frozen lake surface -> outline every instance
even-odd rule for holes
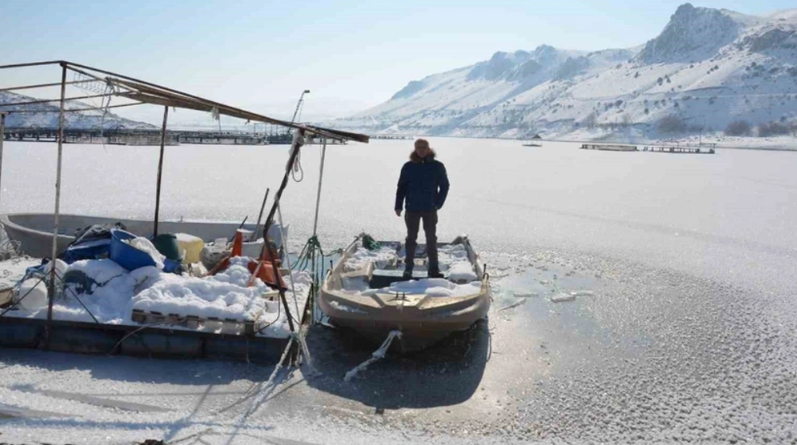
[[[420,355],[388,358],[371,366],[351,383],[342,382],[344,373],[367,357],[374,348],[327,329],[314,329],[308,337],[316,371],[302,368],[284,376],[276,390],[261,388],[272,370],[241,364],[142,360],[3,350],[0,356],[0,430],[3,441],[118,443],[154,438],[191,443],[305,442],[309,443],[506,442],[534,440],[581,442],[732,441],[790,443],[797,439],[797,241],[797,153],[721,150],[714,156],[586,151],[574,144],[546,142],[543,147],[522,147],[518,140],[431,139],[452,181],[449,199],[440,213],[439,236],[442,241],[467,232],[494,276],[494,302],[488,322]],[[255,220],[265,187],[277,188],[287,157],[287,147],[180,146],[166,148],[161,215],[167,219]],[[375,141],[368,145],[328,146],[319,237],[325,248],[341,247],[363,230],[382,240],[403,238],[403,221],[391,212],[398,173],[411,148],[411,141]],[[158,147],[65,145],[62,212],[149,219],[153,213]],[[55,173],[55,145],[6,142],[0,208],[3,212],[52,211]],[[285,222],[291,224],[294,244],[300,245],[311,233],[320,147],[303,149],[304,182],[289,184],[283,200]]]

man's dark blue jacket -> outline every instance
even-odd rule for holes
[[[441,208],[445,202],[449,188],[449,182],[444,164],[434,159],[434,152],[430,151],[426,158],[420,158],[413,153],[411,160],[404,164],[398,183],[395,204],[395,210],[402,210],[406,198],[406,210],[413,212],[425,212],[434,211]]]

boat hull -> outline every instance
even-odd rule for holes
[[[0,215],[0,222],[4,227],[9,238],[20,242],[22,251],[31,257],[40,258],[50,257],[52,253],[52,234],[54,219],[52,214],[19,213]],[[151,237],[154,229],[153,221],[66,214],[61,214],[59,218],[59,234],[57,243],[57,251],[61,253],[74,239],[72,235],[78,229],[95,224],[114,224],[118,222],[124,224],[128,231],[140,236]],[[228,222],[166,221],[160,221],[159,226],[159,233],[188,233],[207,241],[211,241],[218,238],[230,238],[239,227],[240,223]],[[244,225],[243,229],[254,230],[254,225]]]
[[[466,330],[479,320],[487,316],[491,302],[489,279],[468,241],[464,240],[469,256],[481,281],[481,287],[477,286],[478,292],[469,295],[447,296],[433,296],[422,294],[400,294],[384,292],[352,293],[341,289],[341,279],[345,263],[356,250],[357,240],[345,251],[338,263],[328,275],[318,294],[318,306],[334,325],[356,331],[360,336],[380,345],[392,331],[401,331],[401,336],[393,341],[391,349],[407,352],[423,349],[443,339],[454,332]]]
[[[357,317],[331,307],[328,303],[332,297],[322,292],[319,298],[319,304],[322,310],[335,326],[349,329],[376,345],[382,343],[392,331],[397,330],[401,332],[401,336],[393,341],[391,349],[402,352],[409,352],[421,350],[438,342],[455,332],[467,330],[475,323],[486,316],[490,306],[490,299],[488,295],[479,296],[469,303],[470,308],[467,314],[462,314],[447,320],[440,319],[436,320],[431,315],[417,314],[401,318],[393,316],[398,311],[390,309],[373,310],[369,316]]]

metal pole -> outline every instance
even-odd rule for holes
[[[60,203],[61,181],[62,159],[64,132],[64,117],[65,97],[67,70],[66,63],[61,63],[62,71],[59,122],[59,132],[57,153],[57,169],[53,234],[51,256],[50,277],[48,291],[48,304],[47,323],[45,331],[45,338],[47,347],[49,347],[49,343],[51,331],[53,302],[55,297],[56,260],[57,254],[57,246],[59,227]]]
[[[164,150],[166,134],[168,113],[168,106],[164,106],[164,111],[161,138],[159,161],[158,168],[156,192],[156,203],[154,221],[153,237],[158,235],[159,211],[161,188],[162,173],[164,154]]]
[[[319,178],[318,184],[317,197],[315,211],[314,223],[313,230],[313,236],[316,236],[317,232],[317,227],[319,214],[319,210],[321,194],[323,177],[325,162],[326,145],[327,143],[325,136],[323,139],[323,145],[321,158]]]
[[[6,112],[0,112],[0,181],[2,177],[2,172],[3,150],[3,145],[5,137],[5,126]],[[2,192],[1,181],[0,182],[0,196]]]
[[[255,228],[254,232],[250,238],[250,241],[256,241],[259,229],[262,219],[263,212],[265,207],[270,190],[270,188],[267,188],[261,207],[260,211]],[[267,239],[264,233],[264,241]]]
[[[325,162],[326,144],[327,142],[325,136],[323,139],[323,144],[320,167],[316,204],[313,229],[313,237],[317,237],[317,227],[319,215],[320,202]],[[315,249],[314,248],[311,255],[312,267],[311,271],[313,278],[313,282],[318,283],[318,268]],[[313,319],[315,322],[315,318],[317,299],[315,294],[311,295],[313,306]],[[317,292],[317,287],[314,287],[313,292]]]

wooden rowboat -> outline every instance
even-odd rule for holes
[[[413,280],[405,281],[402,276],[406,260],[403,256],[403,246],[397,242],[379,242],[380,250],[370,258],[368,252],[364,252],[363,236],[359,236],[343,253],[341,258],[329,273],[320,290],[318,305],[333,325],[352,329],[379,344],[393,331],[400,331],[402,335],[393,342],[393,347],[401,351],[418,350],[437,342],[453,332],[465,330],[487,315],[491,302],[489,277],[467,237],[458,237],[454,242],[439,244],[441,270],[445,278],[427,279],[425,246],[418,245]],[[448,251],[459,255],[457,265],[445,264]],[[395,251],[395,258],[391,258],[390,251]]]

